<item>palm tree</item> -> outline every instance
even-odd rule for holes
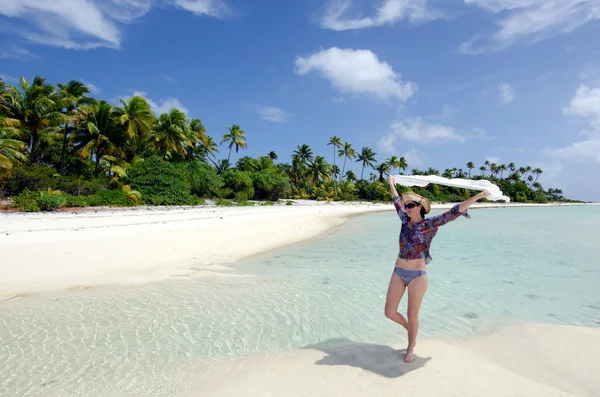
[[[68,138],[71,132],[78,127],[77,122],[79,120],[78,113],[78,108],[83,105],[89,104],[93,102],[93,100],[85,95],[91,91],[81,82],[72,80],[65,85],[60,83],[58,85],[59,89],[57,93],[58,101],[60,103],[60,107],[64,109],[64,113],[67,119],[66,120],[64,131],[59,172],[64,176],[65,170],[65,160]],[[72,129],[70,125],[71,121],[74,125]]]
[[[239,125],[233,124],[232,127],[228,128],[228,133],[224,135],[221,144],[229,142],[229,154],[227,160],[229,162],[232,149],[235,145],[236,151],[237,154],[240,148],[244,149],[247,148],[247,144],[245,136],[245,131],[241,129]]]
[[[256,159],[253,159],[252,164],[255,171],[261,171],[270,169],[274,167],[273,160],[268,156],[261,156]]]
[[[313,153],[311,148],[306,144],[302,144],[304,145],[298,145],[296,150],[292,154],[298,156],[298,160],[304,165],[305,165],[310,161],[312,161],[313,157]]]
[[[407,161],[406,161],[405,157],[401,156],[397,163],[397,168],[400,170],[404,171],[407,169],[408,165]]]
[[[327,145],[332,145],[333,147],[333,165],[335,168],[336,164],[336,156],[335,154],[337,149],[342,146],[341,138],[337,136],[332,136],[334,137],[330,137],[329,142]],[[335,176],[338,174],[335,174],[333,179],[334,187],[334,195],[337,196],[337,191],[336,180]],[[339,167],[338,170],[339,172]]]
[[[278,159],[278,155],[277,154],[275,151],[272,150],[268,153],[268,157],[272,160],[274,161]]]
[[[367,147],[363,146],[360,153],[358,154],[356,162],[357,161],[362,163],[361,178],[362,181],[363,177],[364,170],[367,165],[370,167],[374,167],[374,163],[376,162],[376,157],[375,159],[376,153],[369,147]]]
[[[356,182],[357,180],[357,178],[355,174],[352,170],[348,170],[347,172],[346,170],[346,180],[349,181]]]
[[[475,166],[474,162],[471,161],[466,164],[468,165],[466,165],[469,170],[468,177],[470,180],[471,178],[471,170],[475,168]]]
[[[347,158],[354,159],[357,157],[356,153],[352,147],[351,143],[345,142],[342,149],[339,149],[338,152],[339,157],[344,157],[344,163],[342,168],[342,172],[340,178],[344,178],[343,177],[343,176],[345,169],[346,162]],[[340,179],[340,183],[341,183],[341,179]]]
[[[23,153],[26,149],[26,144],[20,140],[10,139],[6,137],[6,134],[0,133],[0,183],[3,176],[10,175],[14,163],[25,161],[27,160],[27,156]]]
[[[305,164],[299,154],[293,154],[292,157],[292,164],[290,168],[290,176],[293,183],[296,184],[302,177],[305,170]]]
[[[534,182],[534,184],[538,182],[537,181],[539,177],[543,172],[544,171],[540,168],[537,168],[532,171],[536,174],[536,176]]]
[[[341,173],[341,172],[340,168],[336,165],[332,165],[331,168],[331,175],[334,183],[334,187],[335,187],[336,179],[336,177],[340,175]],[[338,192],[334,193],[337,194],[337,193]]]
[[[501,173],[500,179],[503,179],[503,171],[507,170],[508,167],[504,164],[503,164],[499,166],[499,169]]]
[[[451,169],[445,169],[443,174],[441,175],[445,178],[452,179],[454,175],[454,171]]]
[[[201,119],[194,118],[190,120],[188,131],[189,129],[189,137],[191,144],[187,149],[187,160],[190,161],[192,160],[196,152],[195,150],[199,142],[201,146],[203,143],[207,144],[208,136],[206,133],[206,129],[203,125]]]
[[[381,163],[374,169],[379,172],[379,179],[377,179],[381,182],[385,182],[384,181],[383,175],[389,173],[390,169],[390,167],[389,163],[385,162]]]
[[[463,178],[467,177],[468,174],[461,168],[457,171],[456,178]]]
[[[225,159],[222,159],[216,164],[217,174],[220,175],[224,172],[229,169],[231,165],[230,166],[229,160]]]
[[[510,171],[513,172],[516,170],[516,167],[514,162],[510,162],[508,166]]]
[[[28,143],[30,164],[38,162],[40,142],[48,127],[57,126],[66,122],[66,117],[58,111],[58,99],[54,92],[54,86],[45,83],[44,77],[36,76],[31,84],[22,76],[19,82],[20,90],[13,86],[3,86],[3,98],[5,113],[2,126],[16,128],[22,132],[22,138]]]
[[[493,176],[495,177],[498,173],[500,171],[496,163],[492,163],[490,166],[490,168],[492,175]]]
[[[104,101],[99,101],[91,105],[86,106],[81,109],[82,114],[85,119],[85,123],[74,134],[74,139],[76,147],[81,150],[81,157],[86,158],[92,156],[95,158],[95,169],[94,174],[98,177],[100,161],[104,156],[111,155],[118,157],[122,157],[123,153],[119,148],[119,144],[124,138],[119,128],[114,109],[111,105]]]
[[[206,141],[200,141],[198,146],[194,147],[194,157],[198,158],[202,161],[210,160],[217,168],[216,157],[216,153],[218,153],[218,146],[212,137],[206,136]]]
[[[387,161],[390,166],[391,171],[398,167],[399,160],[397,156],[392,156],[392,157],[387,160]]]
[[[327,163],[325,158],[322,156],[316,156],[314,160],[311,163],[308,170],[309,174],[307,174],[311,177],[314,184],[317,184],[319,180],[325,181],[329,179],[331,172],[331,166]]]
[[[424,173],[427,175],[434,175],[439,176],[439,170],[435,169],[431,167],[429,167],[427,171]]]
[[[485,175],[485,171],[487,171],[487,167],[484,165],[479,168],[481,172],[481,176],[484,177]]]
[[[117,108],[117,113],[119,118],[119,122],[125,127],[125,134],[134,155],[144,150],[145,144],[150,142],[150,137],[152,133],[154,124],[156,123],[156,116],[152,111],[150,106],[144,98],[140,96],[134,96],[126,102],[121,99],[123,108]]]
[[[185,157],[188,148],[193,144],[190,141],[189,128],[186,115],[178,109],[173,108],[167,113],[163,113],[155,124],[155,150],[163,155],[163,159],[168,159],[175,153]]]

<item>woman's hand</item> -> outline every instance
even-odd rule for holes
[[[488,196],[489,194],[490,196],[490,192],[487,190],[485,190],[483,191],[477,195],[478,199],[480,199]]]
[[[392,185],[395,184],[395,180],[393,176],[389,175],[391,176],[388,176],[387,180],[388,184]]]

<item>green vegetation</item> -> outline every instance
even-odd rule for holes
[[[272,205],[279,202],[292,205],[291,199],[389,201],[389,190],[384,182],[387,175],[407,171],[408,165],[405,159],[394,156],[379,163],[372,148],[363,146],[359,151],[336,135],[322,146],[332,146],[332,164],[306,144],[297,145],[289,162],[276,163],[279,155],[265,147],[266,155],[255,158],[241,156],[235,165],[230,162],[232,151],[239,153],[247,148],[246,133],[237,123],[227,128],[219,141],[209,136],[201,120],[188,117],[177,108],[156,116],[144,98],[136,96],[115,106],[88,96],[90,90],[77,80],[55,85],[48,84],[44,78],[36,76],[31,83],[22,77],[17,86],[6,85],[0,78],[0,196],[12,198],[13,205],[23,211],[50,211],[66,207],[160,205],[197,205],[210,198],[218,205],[253,205],[257,199],[261,205]],[[446,169],[441,176],[476,179],[485,178],[495,183],[515,202],[531,202],[566,201],[559,189],[544,190],[538,180],[543,170],[487,162],[479,167],[480,175],[474,175],[475,163],[467,162],[468,173],[461,168]],[[432,185],[426,188],[413,190],[436,202],[452,202],[464,200],[474,193],[461,189]],[[411,175],[440,175],[440,171],[430,168],[425,171],[413,169]],[[347,167],[355,161],[360,167],[360,178]],[[225,149],[222,159],[217,158],[221,144]]]

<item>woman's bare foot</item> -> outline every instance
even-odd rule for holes
[[[405,360],[403,360],[407,363],[410,363],[414,361],[415,359],[414,352],[413,354],[414,349],[414,345],[411,349],[411,347],[407,348],[407,352],[405,355]]]

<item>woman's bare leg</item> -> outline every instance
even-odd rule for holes
[[[413,352],[415,347],[419,323],[418,316],[422,301],[428,287],[428,278],[426,274],[415,278],[409,283],[408,288],[408,335],[409,341],[405,358],[406,363],[414,361],[414,356]]]
[[[391,277],[387,293],[386,301],[385,306],[385,316],[390,319],[401,325],[408,330],[408,321],[397,311],[401,299],[406,289],[404,282],[399,275],[394,272]]]

